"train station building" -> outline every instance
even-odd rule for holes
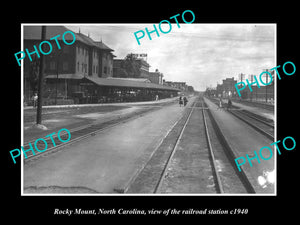
[[[95,41],[88,36],[79,32],[75,34],[76,40],[74,44],[70,45],[64,45],[61,35],[56,40],[60,43],[61,49],[58,48],[54,41],[49,39],[69,30],[63,26],[46,26],[46,40],[52,44],[53,48],[52,53],[44,57],[45,61],[44,78],[43,105],[60,104],[89,103],[108,102],[154,100],[157,95],[161,98],[176,96],[179,90],[176,88],[163,86],[161,83],[152,83],[148,78],[150,64],[140,59],[141,67],[141,79],[123,78],[117,78],[113,77],[114,67],[114,50],[109,47],[101,41]],[[32,62],[27,58],[24,59],[24,68],[23,72],[24,84],[24,102],[30,105],[32,96],[36,91],[39,70],[39,59],[35,54],[31,54]],[[23,32],[24,48],[30,52],[34,51],[33,45],[38,45],[41,41],[41,26],[24,26]]]
[[[269,85],[260,85],[259,87],[255,84],[250,86],[252,90],[251,92],[249,88],[244,89],[242,93],[241,94],[241,98],[255,101],[270,102],[274,101],[275,95],[274,81]],[[207,89],[207,93],[211,96],[226,98],[231,97],[236,98],[240,98],[237,93],[237,91],[235,87],[235,84],[237,84],[237,80],[234,80],[234,77],[230,78],[227,78],[222,80],[222,84],[217,84],[217,87],[214,89]]]
[[[232,78],[227,78],[222,80],[222,84],[217,84],[217,89],[216,87],[217,94],[219,97],[223,97],[226,98],[236,96],[236,91],[235,84],[237,83],[236,79],[235,81],[233,76]]]

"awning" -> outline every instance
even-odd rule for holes
[[[157,84],[146,82],[140,81],[130,80],[130,77],[128,80],[124,78],[120,79],[115,78],[113,79],[105,78],[91,77],[87,76],[82,79],[86,79],[100,86],[104,86],[123,87],[141,88],[152,89],[161,90],[178,91],[182,91],[179,89],[175,88]]]
[[[181,91],[180,89],[162,85],[157,84],[153,83],[147,82],[143,79],[140,80],[142,81],[138,81],[138,79],[134,79],[128,78],[129,79],[123,78],[103,78],[88,76],[84,76],[80,74],[59,74],[58,79],[75,79],[79,80],[81,79],[85,84],[86,80],[87,80],[97,85],[102,86],[123,87],[142,88],[151,89],[162,90],[177,91],[177,92]],[[49,79],[57,79],[57,76],[57,75],[47,75],[46,78]]]

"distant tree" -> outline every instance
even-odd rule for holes
[[[38,91],[38,85],[40,62],[40,58],[39,58],[35,55],[33,56],[32,57],[32,62],[29,63],[29,72],[27,76],[26,77],[28,78],[30,85],[30,91],[33,92],[32,94]],[[45,73],[44,75],[43,84],[43,88],[46,88],[46,84]]]
[[[135,55],[131,53],[127,55],[121,65],[121,69],[122,67],[126,72],[128,75],[128,77],[131,77],[138,78],[140,74],[140,70],[136,55]]]
[[[114,72],[113,73],[114,77],[128,78],[129,76],[125,69],[123,68],[114,68]]]
[[[188,88],[188,92],[194,92],[194,90],[193,86],[188,86],[187,90]]]

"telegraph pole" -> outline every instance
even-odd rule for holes
[[[251,83],[253,83],[254,74],[253,76],[251,73],[250,78]],[[252,103],[252,92],[250,92],[250,100]],[[256,87],[256,93],[257,91],[257,85]]]
[[[241,72],[240,77],[241,82],[243,82],[243,78],[244,74],[242,73]]]
[[[245,74],[241,73],[240,75],[240,79],[242,83],[243,81],[243,75]],[[241,96],[240,99],[241,101]],[[241,84],[241,86],[242,86],[242,85]]]
[[[42,54],[41,53],[40,58],[39,72],[38,85],[38,96],[37,107],[37,111],[36,124],[41,124],[42,118],[42,104],[43,88],[43,84],[44,66],[44,55]],[[41,37],[41,42],[43,42],[46,38],[46,26],[42,26]],[[42,47],[43,49],[43,46]]]
[[[268,88],[268,85],[264,86],[266,87],[265,100],[267,104],[268,98],[268,90],[267,92]],[[268,83],[268,75],[266,75],[266,83]],[[264,70],[267,72],[269,72],[269,70],[267,69]]]
[[[264,86],[266,87],[266,104],[268,101],[268,93],[267,89],[268,85]],[[266,76],[266,83],[268,83],[268,76]]]

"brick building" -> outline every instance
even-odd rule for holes
[[[186,82],[177,82],[167,81],[163,80],[163,85],[179,89],[184,92],[188,91],[188,84],[187,86]]]
[[[173,82],[174,87],[173,85],[173,87],[180,89],[183,91],[187,91],[187,87],[186,82]]]
[[[149,72],[148,77],[149,80],[153,83],[159,84],[163,84],[163,74],[158,71],[158,69],[156,69],[155,72]]]
[[[127,77],[143,78],[147,78],[148,80],[149,72],[150,65],[143,59],[136,58],[135,57],[134,62],[137,66],[138,70],[136,72],[138,73],[134,76],[126,73],[124,73],[125,65],[125,59],[114,59],[113,62],[114,77],[124,77],[129,76]]]
[[[229,97],[234,96],[236,95],[236,91],[235,84],[237,83],[236,79],[235,81],[233,76],[232,78],[227,78],[224,80],[221,81],[223,82],[222,84],[218,84],[216,89],[217,93],[218,96],[225,97]]]
[[[252,91],[253,92],[251,92],[247,85],[247,87],[241,91],[241,97],[242,99],[246,99],[258,101],[270,101],[272,98],[274,101],[274,78],[273,81],[270,85],[265,86],[261,84],[259,88],[256,84],[251,85]],[[216,93],[215,91],[217,97],[225,97],[223,98],[232,97],[239,98],[239,96],[235,87],[235,84],[237,84],[237,82],[233,77],[231,78],[226,78],[223,82],[222,84],[217,84],[216,91]]]
[[[62,34],[69,30],[63,26],[46,26],[46,40],[52,44],[53,50],[49,55],[44,56],[45,62],[44,70],[45,80],[44,98],[48,99],[57,98],[63,98],[65,99],[73,97],[73,93],[88,91],[84,85],[81,85],[81,79],[85,77],[95,77],[104,78],[113,76],[113,58],[116,57],[112,54],[113,50],[101,42],[96,42],[89,37],[81,33],[75,33],[76,40],[74,44],[70,45],[65,45],[62,40]],[[24,100],[28,102],[35,91],[36,93],[37,83],[37,77],[39,66],[39,59],[36,54],[32,54],[33,61],[31,62],[27,56],[24,60]],[[41,41],[41,26],[24,26],[24,33],[23,37],[24,43],[24,49],[28,49],[29,52],[33,52],[34,48],[33,45],[38,46]],[[54,40],[49,39],[57,35],[61,35],[57,39],[62,49],[58,49],[57,45]],[[66,41],[68,37],[66,34]]]

